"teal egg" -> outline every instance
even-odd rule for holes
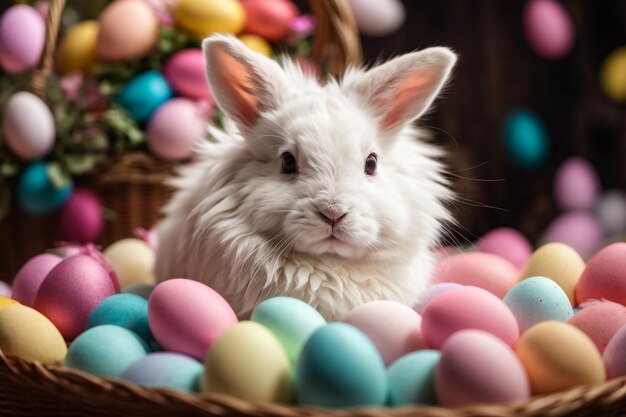
[[[52,212],[58,209],[67,201],[71,194],[73,185],[69,184],[60,188],[56,188],[51,181],[47,173],[47,164],[43,162],[39,162],[26,167],[21,174],[17,186],[17,195],[19,204],[22,209],[28,213],[34,215],[44,215]]]
[[[123,294],[116,294],[105,299],[93,310],[89,317],[87,324],[87,328],[108,324],[123,327],[132,331],[141,337],[152,347],[157,345],[149,326],[148,317],[148,300],[137,295],[133,294]]]
[[[327,407],[378,406],[384,405],[387,397],[387,387],[384,363],[374,344],[358,329],[350,325],[342,323],[331,323],[317,329],[305,344],[297,363],[295,381],[297,403],[302,404]]]
[[[151,294],[155,287],[155,284],[136,284],[129,286],[122,290],[122,293],[126,293],[133,294],[137,295],[147,300],[148,300]]]
[[[116,103],[126,110],[133,119],[140,123],[147,121],[156,110],[160,106],[172,97],[173,91],[162,74],[159,71],[153,70],[141,74],[132,79],[125,85],[116,98]]]
[[[252,313],[251,320],[259,323],[263,325],[273,332],[280,342],[287,353],[289,360],[293,363],[295,363],[304,345],[313,332],[320,327],[326,324],[326,321],[314,308],[302,301],[291,297],[275,297],[264,301],[258,305]]]
[[[522,333],[534,325],[543,321],[554,320],[566,322],[574,315],[574,311],[569,299],[560,286],[550,279],[543,277],[533,277],[522,280],[507,292],[503,299],[504,303],[510,308],[518,323]]]
[[[509,156],[514,163],[521,168],[530,169],[541,166],[549,157],[550,147],[549,139],[546,131],[542,123],[539,119],[533,112],[526,110],[515,110],[506,117],[504,124],[504,135],[505,145]]]
[[[178,353],[162,352],[150,354],[138,360],[128,367],[120,377],[146,387],[157,387],[170,388],[190,392],[198,392],[200,379],[204,370],[204,365],[192,358]]]
[[[105,377],[120,377],[130,365],[148,354],[149,348],[142,338],[130,330],[114,325],[101,325],[87,330],[76,338],[69,347],[64,363],[66,367],[81,370],[96,376]]]
[[[395,406],[413,404],[437,404],[434,379],[435,371],[441,357],[441,352],[433,350],[421,350],[406,355],[393,362],[387,370],[387,380],[389,388],[389,404]]]

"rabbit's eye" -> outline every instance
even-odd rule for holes
[[[371,153],[367,158],[365,164],[365,173],[368,175],[373,175],[376,173],[377,165],[377,156],[375,153]]]
[[[281,155],[282,163],[281,167],[282,173],[289,174],[293,174],[297,173],[297,165],[295,157],[290,153],[289,152],[285,152]]]

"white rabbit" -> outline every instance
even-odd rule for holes
[[[233,123],[226,133],[210,129],[216,140],[203,145],[198,162],[185,168],[174,184],[179,189],[165,210],[166,217],[159,226],[159,246],[155,270],[157,281],[180,277],[201,281],[222,294],[240,317],[248,317],[259,302],[272,296],[285,295],[299,298],[317,308],[327,319],[336,320],[356,306],[372,300],[394,300],[411,305],[426,288],[434,261],[432,250],[437,243],[444,221],[450,217],[443,204],[453,196],[442,174],[441,151],[421,141],[411,123],[427,110],[449,76],[457,57],[448,49],[438,47],[404,55],[368,71],[350,69],[341,82],[330,81],[322,86],[287,59],[283,65],[252,51],[235,38],[215,34],[203,41],[208,80],[216,101]]]

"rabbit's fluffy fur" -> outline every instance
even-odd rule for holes
[[[249,50],[234,38],[217,35],[204,40],[203,47],[207,62],[207,77],[217,102],[231,120],[225,133],[211,127],[212,140],[201,145],[199,160],[183,169],[175,183],[177,193],[165,210],[166,216],[159,226],[159,246],[155,271],[158,281],[181,277],[202,281],[223,295],[241,318],[249,317],[256,304],[267,298],[282,295],[296,297],[316,307],[327,319],[336,320],[356,306],[369,301],[385,299],[412,305],[426,288],[434,260],[432,250],[449,215],[443,204],[453,196],[442,174],[441,151],[421,141],[411,123],[426,111],[447,79],[457,58],[446,48],[432,48],[402,56],[368,71],[352,68],[340,82],[330,81],[322,85],[289,60],[280,64]],[[280,163],[287,151],[297,160],[297,173],[282,173]],[[365,161],[371,153],[377,156],[377,170],[373,176],[365,173]],[[345,217],[333,223],[328,220],[345,213]]]

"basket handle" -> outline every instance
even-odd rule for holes
[[[34,94],[43,99],[44,97],[48,79],[51,73],[53,64],[53,58],[56,42],[58,32],[62,14],[66,0],[48,0],[49,7],[46,19],[46,26],[45,41],[41,59],[36,68],[32,73],[29,85],[29,90]]]

